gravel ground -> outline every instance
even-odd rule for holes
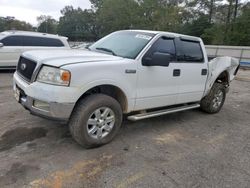
[[[136,122],[124,122],[120,133],[112,143],[96,149],[88,150],[82,148],[73,141],[66,125],[33,116],[23,109],[14,99],[11,88],[12,82],[12,73],[0,72],[0,79],[0,188],[8,187],[55,188],[102,187],[116,188],[133,187],[216,187],[220,188],[227,187],[237,188],[250,187],[250,71],[240,70],[238,79],[233,82],[224,107],[220,113],[213,115],[206,114],[197,109]]]

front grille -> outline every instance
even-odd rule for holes
[[[17,71],[26,81],[30,82],[34,71],[36,67],[37,63],[28,59],[24,58],[25,57],[20,57],[19,62],[18,60]]]

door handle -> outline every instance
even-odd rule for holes
[[[132,69],[126,69],[125,72],[127,74],[136,74],[136,70]]]
[[[174,77],[177,77],[181,75],[181,70],[179,69],[174,69],[173,74]]]
[[[207,75],[208,71],[207,69],[202,69],[201,74],[203,76]]]

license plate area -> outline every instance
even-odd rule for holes
[[[20,93],[21,93],[18,87],[16,86],[14,90],[14,96],[16,100],[16,101],[20,102]]]
[[[25,101],[26,101],[26,97],[27,97],[23,90],[21,89],[16,85],[15,84],[14,91],[14,96],[17,102],[21,103]]]

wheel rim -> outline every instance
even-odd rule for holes
[[[213,101],[213,107],[216,109],[218,109],[221,105],[223,101],[224,95],[223,97],[223,93],[220,89],[215,95]]]
[[[115,115],[112,109],[111,109],[107,107],[102,107],[97,109],[89,116],[89,118],[87,124],[87,129],[88,135],[92,138],[100,140],[101,139],[107,136],[111,132],[114,127],[115,121]]]

